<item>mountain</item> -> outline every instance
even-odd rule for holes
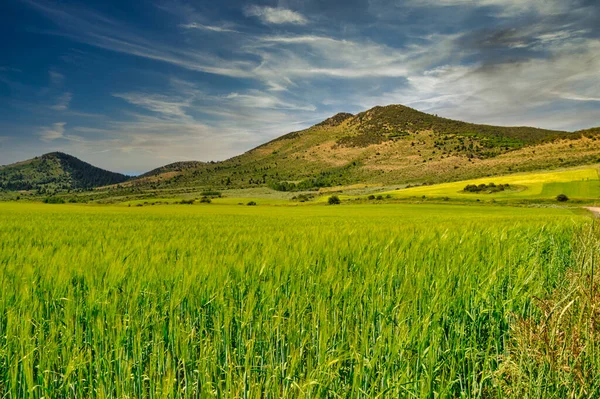
[[[200,167],[205,163],[197,161],[182,161],[173,163],[160,167],[148,172],[141,175],[137,178],[147,178],[155,176],[163,175],[167,173],[176,173],[183,172],[187,170],[194,169]]]
[[[69,155],[58,152],[54,152],[22,162],[0,167],[0,189],[9,190],[26,190],[51,191],[77,189],[86,189],[120,183],[127,181],[130,177],[117,173],[111,172],[98,168]]]
[[[170,193],[182,190],[244,188],[267,186],[283,191],[356,184],[381,184],[390,185],[438,183],[510,173],[600,163],[600,128],[571,132],[548,130],[529,127],[503,127],[475,124],[448,119],[428,114],[400,105],[383,106],[379,106],[358,114],[341,113],[305,130],[290,133],[263,144],[243,154],[221,162],[178,162],[158,168],[135,178],[105,171],[94,167],[66,154],[54,153],[16,164],[0,168],[0,188],[11,190],[46,189],[52,190],[101,187],[110,197],[114,190],[127,190],[137,192],[166,190]]]
[[[222,162],[210,163],[198,163],[185,168],[168,168],[163,172],[159,170],[153,174],[153,179],[135,179],[124,184],[142,189],[169,189],[181,187],[243,188],[267,185],[280,190],[301,189],[362,183],[397,184],[435,183],[521,171],[527,171],[600,162],[600,128],[577,132],[554,131],[527,127],[501,127],[475,124],[452,120],[428,114],[400,105],[372,108],[356,115],[340,113],[308,129],[284,135],[243,154]]]

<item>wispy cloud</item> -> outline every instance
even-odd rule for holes
[[[545,0],[541,1],[535,0],[409,0],[409,4],[416,7],[446,7],[457,6],[480,7],[492,7],[498,9],[498,15],[504,17],[512,17],[516,15],[525,13],[532,12],[544,15],[557,15],[565,12],[572,8],[573,5],[577,3],[575,0]]]
[[[66,122],[59,122],[55,123],[51,126],[43,128],[39,133],[41,140],[47,142],[65,138],[65,128]]]
[[[564,129],[582,128],[597,125],[599,120],[592,113],[578,114],[578,121],[549,117],[545,114],[555,115],[558,104],[565,101],[581,101],[594,102],[598,100],[597,95],[600,82],[595,72],[600,69],[600,59],[597,55],[600,50],[600,41],[591,40],[569,47],[554,51],[549,58],[534,58],[516,62],[507,62],[490,65],[478,63],[467,65],[447,65],[411,75],[407,78],[409,83],[406,87],[388,91],[374,98],[363,97],[363,106],[368,107],[380,103],[401,103],[411,105],[420,109],[458,119],[476,122],[506,125],[522,125],[527,124],[545,128]]]
[[[5,66],[0,66],[0,72],[12,72],[21,73],[22,71],[20,69],[16,68],[9,67]]]
[[[192,22],[194,23],[182,24],[178,25],[182,28],[187,29],[193,29],[212,32],[225,33],[240,33],[239,31],[228,27],[216,26],[200,24],[201,23]]]
[[[575,101],[590,102],[600,102],[600,97],[597,97],[585,96],[569,93],[557,93],[558,97],[563,99]]]
[[[72,93],[68,92],[65,92],[65,93],[56,98],[56,103],[50,107],[51,109],[59,111],[65,111],[69,109],[70,104],[72,100]]]
[[[308,20],[301,13],[291,10],[283,8],[276,8],[265,6],[260,6],[255,5],[245,8],[245,15],[249,17],[258,17],[264,24],[287,24],[304,25],[308,23]]]
[[[173,118],[185,118],[187,117],[185,109],[191,105],[192,99],[175,98],[163,95],[159,95],[143,93],[126,93],[118,94],[113,94],[114,97],[120,98],[130,103],[141,107],[145,109],[158,114],[164,117]]]
[[[51,70],[49,72],[48,70],[51,85],[55,86],[59,86],[63,84],[65,79],[64,75],[58,72]]]
[[[558,0],[536,1],[506,0],[353,0],[346,11],[321,0],[281,0],[278,7],[227,5],[224,11],[186,1],[168,0],[158,6],[164,21],[163,31],[138,20],[128,24],[71,2],[22,0],[54,22],[56,29],[42,33],[56,35],[90,46],[85,52],[70,49],[65,59],[81,71],[106,54],[93,47],[166,64],[144,63],[144,73],[153,78],[122,80],[93,94],[98,104],[108,103],[106,118],[68,119],[71,96],[64,92],[65,72],[70,81],[76,77],[57,66],[50,69],[51,90],[39,96],[39,86],[32,97],[43,103],[42,110],[64,110],[60,119],[68,122],[68,135],[64,125],[54,124],[44,129],[40,137],[91,154],[102,151],[127,152],[131,157],[117,157],[121,170],[133,171],[132,165],[159,166],[160,160],[193,159],[203,160],[227,158],[286,132],[306,127],[340,111],[357,112],[375,105],[400,103],[443,116],[476,122],[508,125],[525,124],[568,129],[597,125],[600,59],[600,32],[597,26],[598,7],[590,0]],[[0,78],[13,93],[31,92],[33,87],[20,87],[8,73],[1,73]],[[131,58],[111,55],[109,64],[132,68]],[[49,124],[47,113],[38,125]]]
[[[313,105],[300,105],[287,102],[277,97],[255,90],[254,90],[247,93],[232,93],[226,96],[224,99],[232,103],[243,107],[250,108],[279,109],[305,111],[316,111],[316,107]]]
[[[195,48],[190,49],[175,47],[159,40],[152,40],[120,23],[95,12],[78,8],[59,8],[53,5],[35,0],[23,0],[63,28],[65,32],[54,32],[54,34],[76,41],[113,51],[177,65],[190,70],[234,77],[250,77],[248,70],[256,66],[255,63],[243,60],[225,60],[213,54]]]

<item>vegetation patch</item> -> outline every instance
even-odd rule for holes
[[[341,204],[341,200],[340,199],[337,195],[333,195],[328,198],[328,204],[331,205],[337,205]]]
[[[500,184],[496,185],[495,183],[483,184],[483,183],[478,185],[472,184],[467,185],[463,190],[464,192],[471,193],[490,193],[488,194],[500,192],[510,189],[510,184]]]
[[[575,297],[556,296],[554,320],[571,320],[554,335],[548,327],[550,348],[560,354],[549,356],[538,346],[520,347],[518,320],[542,323],[547,319],[532,298],[549,298],[564,282],[565,271],[579,264],[571,239],[588,219],[565,210],[441,205],[366,205],[281,207],[211,206],[149,206],[143,208],[22,204],[0,203],[0,397],[95,397],[102,391],[106,397],[148,397],[154,394],[176,398],[257,396],[272,397],[504,397],[512,390],[521,397],[571,397],[576,387],[583,397],[594,397],[595,387],[591,322],[585,312],[595,310],[595,299],[566,307]],[[549,395],[522,394],[527,386]],[[592,269],[588,266],[580,272],[583,283]],[[531,344],[543,345],[541,332]],[[590,293],[589,285],[582,284],[582,293]],[[568,347],[581,350],[562,355]]]
[[[316,195],[312,194],[300,194],[291,198],[292,201],[296,201],[302,203],[310,201],[314,199]]]
[[[533,310],[529,316],[515,315],[511,327],[505,355],[500,356],[501,361],[497,377],[505,395],[509,397],[553,397],[586,398],[597,397],[600,390],[600,381],[597,374],[600,369],[600,307],[600,280],[596,269],[600,261],[600,230],[597,225],[583,227],[574,235],[573,246],[573,262],[565,277],[555,290],[547,296],[533,300]]]

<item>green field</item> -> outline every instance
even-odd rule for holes
[[[523,173],[432,185],[426,185],[393,190],[389,187],[363,185],[343,186],[305,193],[311,195],[310,201],[302,202],[292,200],[301,192],[279,192],[268,188],[224,190],[221,198],[212,198],[212,205],[244,205],[252,201],[259,205],[300,206],[316,204],[321,205],[326,204],[330,195],[338,195],[344,202],[367,199],[369,195],[380,196],[385,200],[402,199],[451,199],[458,202],[497,201],[505,203],[526,202],[532,203],[554,201],[558,195],[565,194],[573,202],[595,204],[600,198],[600,179],[596,166],[587,168],[571,169],[547,172]],[[138,206],[170,204],[177,204],[184,200],[195,200],[196,205],[200,204],[201,192],[170,197],[162,196],[123,201],[119,204],[126,206]],[[491,184],[510,184],[509,190],[495,192],[464,192],[466,185]],[[118,198],[110,201],[119,203]]]
[[[599,358],[589,350],[584,329],[579,331],[576,355],[564,350],[556,357],[529,356],[519,325],[549,320],[539,302],[570,286],[565,276],[585,266],[579,244],[592,219],[561,209],[388,204],[381,206],[359,205],[300,207],[192,206],[104,207],[76,205],[0,204],[0,397],[194,398],[199,397],[263,398],[298,397],[523,397],[585,397],[600,385],[593,377]],[[569,316],[580,305],[557,302],[561,320],[582,320],[581,313]],[[545,349],[530,348],[543,355]]]
[[[593,168],[560,171],[509,175],[449,183],[430,186],[413,187],[384,193],[397,198],[419,197],[421,196],[442,198],[442,197],[466,199],[552,199],[560,194],[564,194],[573,199],[587,200],[600,198],[600,181],[597,168]],[[469,184],[477,185],[490,183],[499,184],[510,184],[515,189],[494,193],[467,193],[462,190]]]

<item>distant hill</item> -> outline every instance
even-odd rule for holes
[[[54,152],[22,162],[0,167],[0,189],[13,191],[24,190],[53,191],[75,189],[89,189],[102,186],[121,183],[127,181],[130,177],[117,173],[111,172],[98,168],[67,154]]]
[[[155,175],[153,179],[135,179],[125,184],[139,188],[166,189],[182,187],[240,188],[267,186],[282,190],[311,188],[360,183],[400,184],[434,183],[480,177],[517,171],[527,171],[600,162],[600,128],[577,132],[554,131],[529,127],[504,127],[474,124],[442,118],[399,105],[372,108],[356,115],[340,113],[308,129],[284,135],[243,154],[222,162],[198,164],[183,168],[171,168]]]
[[[192,169],[198,168],[204,164],[203,162],[195,161],[182,161],[173,163],[160,167],[148,172],[137,177],[140,178],[145,178],[160,175],[167,173],[173,172],[177,173]]]
[[[393,185],[441,183],[518,172],[600,163],[600,128],[571,132],[548,130],[529,127],[504,127],[475,124],[448,119],[424,113],[401,105],[379,106],[358,114],[340,113],[310,128],[286,134],[233,158],[220,162],[179,162],[167,165],[131,179],[122,175],[101,170],[67,155],[55,153],[0,169],[0,187],[12,190],[20,190],[44,188],[65,189],[99,187],[104,190],[119,190],[118,185],[132,192],[184,190],[270,187],[282,191],[311,189],[361,183]]]

